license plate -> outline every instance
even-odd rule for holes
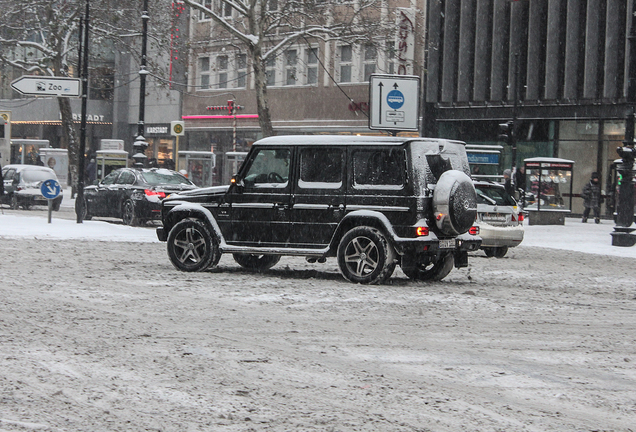
[[[442,249],[450,249],[448,248],[454,249],[455,247],[455,239],[448,239],[446,240],[439,240],[439,248]]]
[[[485,221],[502,222],[506,222],[506,215],[500,214],[486,214],[483,216],[483,220]]]

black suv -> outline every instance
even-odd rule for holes
[[[469,169],[464,143],[439,139],[386,137],[328,136],[280,136],[263,139],[255,143],[230,185],[200,189],[172,195],[162,202],[162,227],[157,229],[158,239],[167,242],[168,255],[174,266],[182,271],[202,271],[215,266],[223,253],[231,253],[238,264],[249,269],[261,271],[276,265],[282,255],[304,256],[311,262],[337,256],[340,270],[346,279],[360,283],[380,283],[389,278],[398,263],[408,277],[418,280],[441,280],[455,267],[467,267],[468,252],[479,249],[481,240],[472,229],[477,215],[476,195]]]

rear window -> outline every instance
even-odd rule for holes
[[[483,204],[493,205],[497,205],[516,206],[517,204],[514,199],[506,192],[504,188],[496,187],[482,186],[476,185],[475,187],[478,199],[478,203]]]
[[[337,189],[342,186],[343,166],[344,155],[342,149],[328,148],[309,148],[302,150],[300,157],[300,172],[299,187],[304,188]]]
[[[169,170],[163,169],[155,170],[142,173],[142,176],[147,183],[153,185],[177,185],[181,184],[188,185],[193,185],[188,179],[181,175],[175,172]]]

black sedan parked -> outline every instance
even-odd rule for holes
[[[161,201],[169,194],[197,188],[194,184],[180,173],[167,169],[153,168],[149,169],[127,168],[122,168],[111,172],[101,181],[84,189],[84,215],[83,219],[88,220],[95,216],[121,218],[125,224],[130,225],[142,224],[149,220],[160,219]]]

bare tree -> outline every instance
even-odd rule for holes
[[[14,0],[0,0],[0,60],[5,68],[13,68],[23,73],[53,76],[66,76],[79,74],[75,67],[78,55],[78,35],[80,18],[84,16],[86,0],[28,0],[18,2]],[[134,52],[139,50],[134,45],[135,37],[141,33],[141,5],[137,2],[123,2],[115,0],[92,0],[90,4],[90,41],[89,52],[99,53],[106,40],[116,49]],[[58,101],[61,116],[63,136],[68,148],[72,184],[76,187],[78,179],[79,140],[77,131],[73,121],[70,101],[66,98],[60,97]],[[170,12],[170,0],[152,1],[156,25],[150,27],[149,36],[156,49],[166,48],[169,44],[169,38],[162,23]],[[163,66],[159,63],[154,63],[153,73],[161,75]]]
[[[192,8],[218,25],[220,32],[224,32],[236,43],[244,44],[249,54],[254,79],[259,122],[263,136],[272,136],[273,131],[267,93],[266,61],[280,53],[290,45],[300,40],[335,39],[351,41],[364,40],[370,43],[387,37],[388,31],[386,16],[381,10],[386,7],[386,0],[356,0],[349,3],[330,0],[183,0]]]

